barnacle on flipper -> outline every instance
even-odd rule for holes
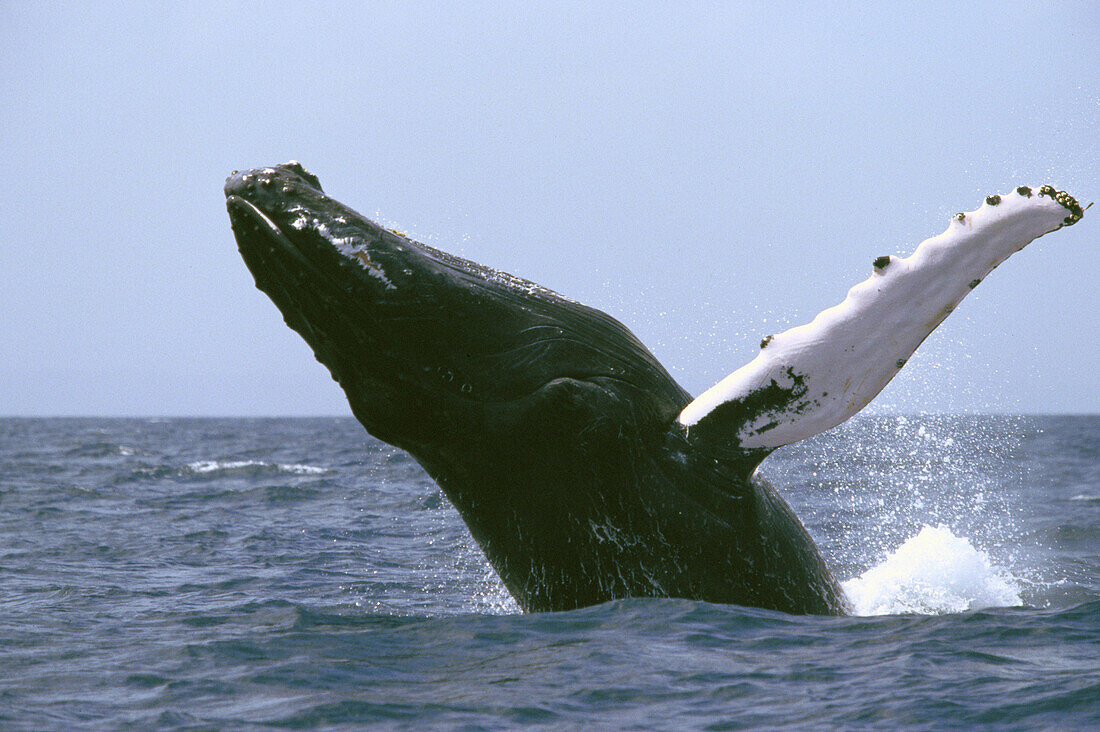
[[[1063,225],[1068,226],[1073,224],[1082,218],[1084,209],[1078,203],[1071,195],[1064,191],[1058,191],[1053,186],[1045,185],[1040,188],[1039,192],[1039,196],[1048,195],[1070,212],[1069,216],[1065,218]]]

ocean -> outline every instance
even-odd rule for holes
[[[444,496],[410,457],[370,437],[353,419],[0,419],[0,729],[223,728],[430,728],[495,729],[536,726],[554,729],[943,728],[1083,729],[1100,726],[1100,417],[926,416],[858,417],[840,428],[776,452],[760,468],[804,521],[857,613],[847,617],[810,617],[684,600],[628,599],[570,612],[521,614]]]

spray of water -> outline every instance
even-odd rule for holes
[[[975,548],[968,539],[956,536],[945,526],[932,527],[925,525],[917,535],[905,542],[880,564],[842,584],[856,615],[876,615],[909,613],[928,614],[954,613],[996,606],[1013,606],[1021,604],[1018,582],[993,566],[987,554]]]
[[[926,415],[859,417],[837,429],[775,454],[764,463],[766,477],[779,487],[808,528],[843,585],[856,614],[953,613],[994,606],[1013,606],[1035,601],[1040,584],[1034,576],[1034,558],[1018,518],[1028,505],[1029,479],[1016,457],[1025,434],[1034,429],[1024,417]]]

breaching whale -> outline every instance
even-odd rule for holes
[[[677,597],[761,607],[794,613],[843,614],[847,603],[804,528],[777,492],[753,471],[772,450],[835,426],[863,408],[899,370],[918,345],[995,266],[1038,236],[1076,222],[1083,212],[1071,196],[1045,185],[988,197],[978,211],[956,214],[944,233],[921,244],[909,258],[875,258],[871,277],[810,323],[764,339],[757,357],[693,401],[629,330],[612,317],[530,282],[425,246],[369,220],[324,194],[316,177],[295,162],[232,174],[225,184],[228,211],[240,252],[256,281],[343,388],[355,416],[371,434],[410,453],[439,484],[520,606],[528,611],[565,610],[625,597]]]

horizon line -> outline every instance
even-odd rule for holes
[[[156,419],[171,420],[194,419],[347,419],[356,420],[353,414],[321,413],[313,414],[124,414],[0,414],[0,420],[29,419]],[[929,417],[952,416],[983,417],[1100,417],[1100,412],[1048,412],[968,411],[927,411],[917,412],[900,411],[853,415],[850,419],[873,417]]]

